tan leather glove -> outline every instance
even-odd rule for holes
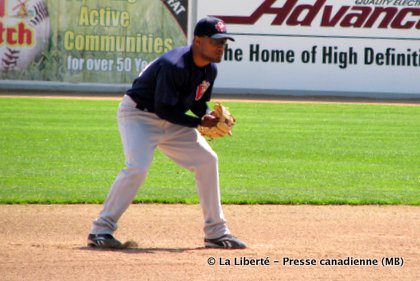
[[[204,136],[210,138],[216,138],[223,137],[227,135],[232,136],[232,128],[236,121],[235,119],[227,107],[224,106],[220,103],[215,103],[214,108],[213,115],[219,119],[217,125],[213,127],[208,127],[198,126],[198,131]]]

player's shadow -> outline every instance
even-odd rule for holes
[[[87,247],[80,247],[77,249],[81,250],[94,251],[102,251],[119,252],[131,254],[152,253],[166,252],[169,253],[181,253],[191,251],[201,250],[205,249],[204,247],[190,248],[142,248],[138,247],[134,248],[114,249],[103,249]]]

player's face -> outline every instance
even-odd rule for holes
[[[199,46],[199,53],[202,58],[203,59],[210,62],[213,62],[217,63],[221,62],[224,51],[225,44],[227,39],[215,39],[208,37],[200,37],[198,42]]]

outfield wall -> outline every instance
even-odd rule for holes
[[[30,0],[25,7],[27,11],[17,5],[22,1],[0,0],[0,16],[2,20],[0,55],[2,59],[0,89],[13,90],[52,90],[90,92],[120,92],[129,87],[132,80],[149,62],[169,49],[191,42],[193,26],[198,19],[209,14],[224,18],[230,33],[237,39],[227,45],[223,62],[219,64],[219,76],[215,84],[215,92],[225,94],[370,97],[379,98],[420,98],[420,85],[417,81],[420,73],[420,0],[403,1],[399,0],[379,1],[353,0],[240,0],[160,1],[132,0],[122,1]],[[4,58],[10,58],[13,47],[20,52],[18,59],[7,67],[4,63]],[[17,39],[7,39],[6,33],[15,28]],[[32,32],[33,42],[28,42]]]
[[[200,0],[196,6],[197,18],[207,15],[214,15],[223,19],[228,27],[228,31],[236,37],[236,42],[229,42],[225,55],[225,62],[221,64],[217,86],[225,91],[234,91],[238,89],[246,89],[251,92],[275,93],[279,90],[289,93],[310,94],[359,95],[381,97],[415,97],[420,95],[420,85],[418,81],[420,72],[420,1],[311,0],[250,0],[246,1],[240,0]]]
[[[186,44],[188,31],[188,0],[178,1],[178,6],[171,5],[170,1],[128,0],[94,0],[90,1],[70,0],[0,0],[0,87],[8,89],[26,89],[37,88],[55,89],[61,86],[63,90],[98,91],[118,91],[127,87],[143,68],[157,57],[172,49]]]

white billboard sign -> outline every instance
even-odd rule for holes
[[[338,93],[349,93],[356,96],[370,95],[377,96],[389,96],[420,97],[420,0],[239,0],[198,0],[197,5],[197,19],[209,15],[221,18],[225,21],[229,33],[233,34],[237,41],[228,43],[223,61],[219,66],[219,75],[216,86],[221,89],[265,93],[269,92]]]

